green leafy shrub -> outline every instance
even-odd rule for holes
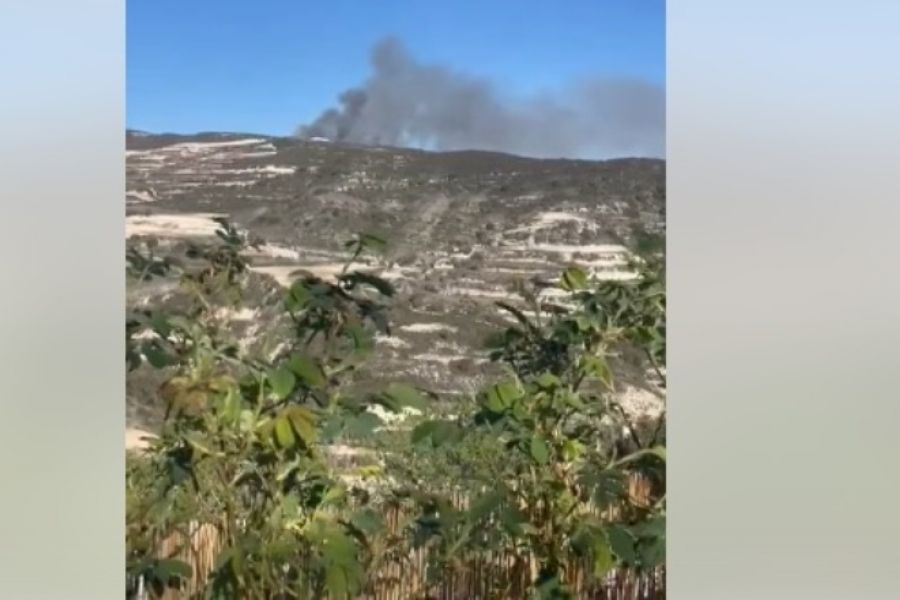
[[[224,219],[215,244],[190,244],[181,257],[158,257],[154,243],[128,248],[128,274],[136,281],[178,277],[191,302],[180,312],[133,310],[127,317],[126,363],[132,369],[146,361],[170,374],[158,393],[166,405],[165,426],[147,451],[129,457],[126,481],[128,572],[157,596],[172,588],[205,598],[349,598],[361,593],[385,563],[406,560],[415,549],[426,549],[431,583],[468,567],[473,557],[518,556],[509,579],[490,582],[490,597],[519,598],[526,593],[547,599],[573,596],[565,565],[587,563],[596,582],[616,567],[649,572],[665,562],[665,439],[662,416],[655,430],[641,433],[617,400],[616,356],[634,353],[659,385],[665,387],[665,292],[662,265],[641,261],[635,281],[595,282],[579,267],[566,269],[557,285],[568,293],[564,301],[548,302],[537,287],[520,289],[525,303],[498,302],[517,322],[487,341],[491,359],[505,367],[507,375],[450,407],[431,402],[427,392],[399,383],[361,394],[348,394],[343,384],[373,353],[376,332],[390,333],[388,308],[395,291],[389,282],[351,267],[363,254],[384,250],[383,239],[362,234],[345,245],[351,258],[334,282],[299,273],[283,298],[290,334],[276,356],[264,357],[245,354],[214,317],[218,305],[240,305],[248,267],[243,251],[254,243]],[[363,440],[381,451],[382,462],[371,469],[379,487],[351,484],[327,457],[327,445],[341,439]],[[424,413],[410,430],[380,430],[381,420],[369,409],[374,405],[395,413],[412,407]],[[179,558],[197,531],[213,532],[207,555],[188,564]],[[383,516],[395,509],[406,517],[388,528]]]
[[[616,383],[609,359],[625,345],[641,349],[648,367],[664,381],[665,355],[665,295],[659,268],[643,263],[636,281],[591,283],[586,272],[574,266],[563,273],[559,285],[570,294],[567,305],[543,303],[538,293],[524,293],[537,316],[533,319],[509,303],[498,303],[519,321],[489,341],[492,358],[508,366],[509,376],[483,389],[470,411],[452,420],[430,420],[417,425],[410,441],[424,451],[444,448],[440,460],[456,463],[448,472],[458,476],[444,480],[451,485],[467,478],[466,489],[480,491],[466,507],[453,506],[446,495],[429,488],[429,481],[413,481],[422,514],[411,530],[417,541],[435,546],[439,570],[460,566],[463,554],[504,551],[528,555],[530,590],[541,597],[568,597],[562,568],[573,560],[589,560],[595,577],[601,579],[616,565],[636,570],[652,570],[664,563],[665,536],[664,468],[665,451],[659,428],[649,439],[641,439],[614,395]],[[604,421],[626,429],[632,446],[628,455],[618,454],[623,445],[604,433]],[[630,495],[628,482],[637,476],[651,484],[650,492],[640,499]]]
[[[334,284],[311,276],[299,276],[285,297],[285,309],[293,324],[293,340],[273,362],[241,355],[215,326],[211,314],[220,302],[238,302],[247,265],[241,254],[248,242],[233,226],[222,221],[218,244],[190,246],[185,261],[166,260],[134,250],[129,251],[129,273],[137,278],[164,277],[177,272],[195,302],[182,314],[136,313],[129,318],[128,364],[134,367],[142,355],[155,366],[175,369],[159,392],[167,406],[165,428],[146,454],[130,458],[127,482],[129,573],[144,577],[155,591],[184,584],[192,575],[188,566],[174,559],[157,556],[160,540],[176,531],[189,532],[198,522],[215,526],[221,545],[203,593],[212,598],[257,597],[262,598],[347,597],[359,592],[365,582],[365,565],[370,558],[369,537],[381,526],[376,514],[366,510],[324,460],[321,445],[348,428],[373,428],[379,420],[365,408],[374,401],[393,411],[418,400],[417,394],[395,389],[363,399],[342,396],[340,382],[374,347],[374,332],[386,329],[386,301],[394,292],[387,282],[347,267]],[[376,238],[362,237],[350,244],[354,258],[381,245]],[[150,329],[154,336],[137,338],[136,332]]]

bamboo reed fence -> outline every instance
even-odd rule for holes
[[[534,578],[536,566],[526,554],[509,550],[477,552],[463,557],[455,568],[445,570],[435,576],[428,577],[430,547],[421,547],[381,560],[370,575],[366,588],[356,600],[524,600],[528,598],[528,585]],[[616,568],[601,581],[591,576],[591,565],[586,561],[572,559],[563,565],[563,581],[577,598],[587,600],[663,600],[665,596],[665,568],[661,567],[650,573],[637,573]],[[181,591],[169,590],[161,600],[193,599],[205,584],[221,547],[219,531],[214,525],[194,523],[187,533],[175,533],[162,540],[158,547],[158,557],[180,558],[192,567],[192,578]],[[400,506],[385,510],[386,535],[399,535],[409,515]],[[650,482],[633,476],[629,482],[629,493],[633,502],[641,503],[650,493]],[[458,508],[467,505],[465,497],[458,495],[452,500]],[[149,600],[145,592],[138,600]]]

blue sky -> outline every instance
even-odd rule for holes
[[[582,77],[625,76],[665,83],[665,23],[664,0],[566,0],[556,3],[545,0],[457,0],[450,2],[383,0],[271,0],[254,2],[250,0],[127,0],[127,126],[154,132],[237,131],[276,135],[291,133],[298,124],[311,121],[345,89],[362,83],[369,71],[368,54],[373,44],[389,34],[400,38],[420,62],[440,64],[493,81],[497,88],[513,96],[557,88]]]

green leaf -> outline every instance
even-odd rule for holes
[[[149,342],[142,345],[141,350],[142,354],[146,357],[149,363],[155,368],[159,369],[176,364],[177,362],[177,358],[171,356],[160,347],[158,343],[154,342]]]
[[[574,291],[584,289],[587,287],[588,279],[587,271],[577,266],[571,266],[564,271],[561,277],[560,286],[567,291]]]
[[[375,429],[383,425],[383,421],[375,414],[367,411],[349,417],[345,420],[344,429],[347,435],[356,438],[365,438],[371,435]]]
[[[345,420],[340,417],[340,415],[325,415],[319,423],[319,433],[323,441],[328,442],[332,442],[337,440],[343,431],[345,426]]]
[[[578,410],[585,410],[586,406],[582,400],[579,394],[575,393],[568,393],[568,392],[564,394],[564,400],[567,405]]]
[[[395,383],[391,383],[384,393],[393,400],[399,407],[408,407],[420,410],[426,410],[428,405],[427,402],[417,389],[407,384]]]
[[[596,377],[608,387],[612,387],[612,373],[604,356],[596,355],[584,355],[581,359],[580,370],[584,375]]]
[[[614,564],[614,558],[610,544],[605,536],[599,535],[594,538],[592,550],[593,568],[594,576],[598,578],[603,578],[610,570]]]
[[[312,295],[305,282],[301,280],[293,282],[285,298],[285,305],[288,310],[292,311],[296,311],[304,309],[312,298]]]
[[[505,411],[506,407],[503,402],[502,398],[492,387],[486,394],[486,406],[491,412],[499,414]]]
[[[414,428],[411,434],[411,442],[415,445],[421,445],[425,443],[430,442],[432,446],[437,447],[447,443],[459,440],[462,436],[462,432],[459,426],[455,422],[444,420],[432,420],[423,422]]]
[[[640,557],[642,567],[648,569],[652,569],[665,563],[665,537],[661,536],[650,539],[643,539],[638,542],[638,553]]]
[[[295,442],[295,438],[291,422],[284,416],[277,418],[274,422],[274,433],[276,442],[283,448],[290,448],[294,446]]]
[[[180,560],[174,559],[161,559],[155,562],[154,571],[154,575],[159,579],[163,581],[167,581],[172,578],[189,579],[193,573],[190,565]]]
[[[516,420],[522,422],[526,422],[529,418],[529,414],[528,410],[524,404],[520,402],[518,402],[513,405],[512,410],[512,414]]]
[[[287,365],[290,370],[308,387],[322,387],[325,383],[326,379],[322,370],[316,362],[310,358],[300,353],[295,353],[289,359]]]
[[[170,334],[172,330],[172,326],[170,324],[166,315],[157,313],[153,315],[150,321],[152,329],[162,338],[167,338]]]
[[[537,434],[531,438],[530,445],[530,453],[533,460],[540,465],[544,465],[548,463],[550,454],[550,451],[546,441],[541,435]]]
[[[411,444],[418,445],[426,441],[430,441],[436,426],[436,421],[425,421],[414,427],[411,433]]]
[[[322,556],[328,562],[343,566],[351,566],[355,564],[357,559],[357,548],[351,537],[349,537],[343,528],[335,523],[324,522],[319,524],[317,535],[319,539]]]
[[[545,372],[540,375],[536,380],[536,384],[540,387],[546,389],[555,389],[561,385],[559,378],[551,373]]]
[[[611,525],[608,529],[608,537],[612,552],[628,565],[634,565],[637,561],[637,555],[635,549],[635,539],[625,527],[618,525]]]
[[[507,409],[517,400],[523,397],[524,393],[517,381],[511,380],[506,380],[492,386],[487,390],[485,398],[487,408],[495,413],[501,413]]]
[[[347,575],[344,568],[338,564],[328,564],[326,567],[326,588],[330,598],[337,600],[342,600],[348,597],[349,585]]]
[[[326,508],[330,506],[334,506],[336,507],[340,505],[346,497],[345,489],[339,485],[332,485],[322,497],[319,503],[319,508]],[[343,530],[336,530],[342,535],[344,535]]]
[[[623,474],[615,470],[604,470],[588,475],[580,482],[586,489],[591,490],[592,496],[594,501],[600,509],[604,509],[622,500],[627,495],[627,487]]]
[[[383,253],[387,247],[387,241],[383,238],[374,234],[364,233],[359,236],[359,242],[361,247],[378,253]]]
[[[287,369],[282,367],[269,372],[267,377],[273,392],[277,399],[281,400],[287,398],[292,392],[296,383],[296,378],[294,374]]]
[[[435,428],[431,436],[434,446],[440,446],[447,443],[458,441],[462,436],[462,431],[456,422],[444,420],[435,422]]]
[[[610,570],[614,563],[614,559],[609,542],[602,526],[599,522],[592,521],[580,525],[571,539],[571,545],[577,556],[590,559],[595,577],[601,578]]]
[[[240,396],[236,389],[230,387],[222,397],[219,407],[220,416],[227,422],[234,423],[238,422],[240,418],[242,409]]]
[[[580,557],[586,556],[590,551],[597,528],[591,524],[579,524],[576,530],[571,537],[570,544],[576,555]]]
[[[307,447],[311,447],[315,443],[318,433],[316,427],[317,419],[314,413],[307,408],[302,406],[291,406],[283,412],[284,417],[289,421],[292,426],[294,431],[301,439]]]
[[[358,529],[367,535],[372,535],[380,531],[384,526],[383,518],[377,512],[372,509],[362,509],[354,514],[351,519],[351,523]]]
[[[365,354],[372,350],[375,346],[375,338],[371,333],[358,324],[354,323],[351,323],[346,326],[347,333],[353,343],[354,349],[357,353]]]
[[[631,527],[631,532],[639,538],[657,538],[665,535],[666,531],[666,520],[664,516],[656,517],[637,523]]]
[[[580,332],[586,332],[591,330],[594,325],[593,321],[584,315],[578,315],[574,317],[574,321],[576,324]]]
[[[495,387],[497,393],[502,399],[505,405],[509,406],[513,402],[523,397],[524,393],[518,382],[510,380],[508,381],[502,382]]]
[[[577,440],[567,438],[563,445],[562,451],[563,459],[569,462],[576,460],[584,452],[584,445]]]

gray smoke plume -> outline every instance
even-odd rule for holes
[[[665,96],[661,86],[637,80],[617,79],[597,79],[574,83],[557,93],[503,101],[489,82],[437,65],[424,65],[415,60],[398,40],[389,37],[375,45],[370,56],[373,73],[361,87],[349,89],[339,96],[339,107],[326,109],[313,123],[299,127],[297,135],[304,138],[321,137],[358,144],[425,148],[436,150],[489,150],[536,157],[605,158],[628,156],[661,157],[665,152]]]

